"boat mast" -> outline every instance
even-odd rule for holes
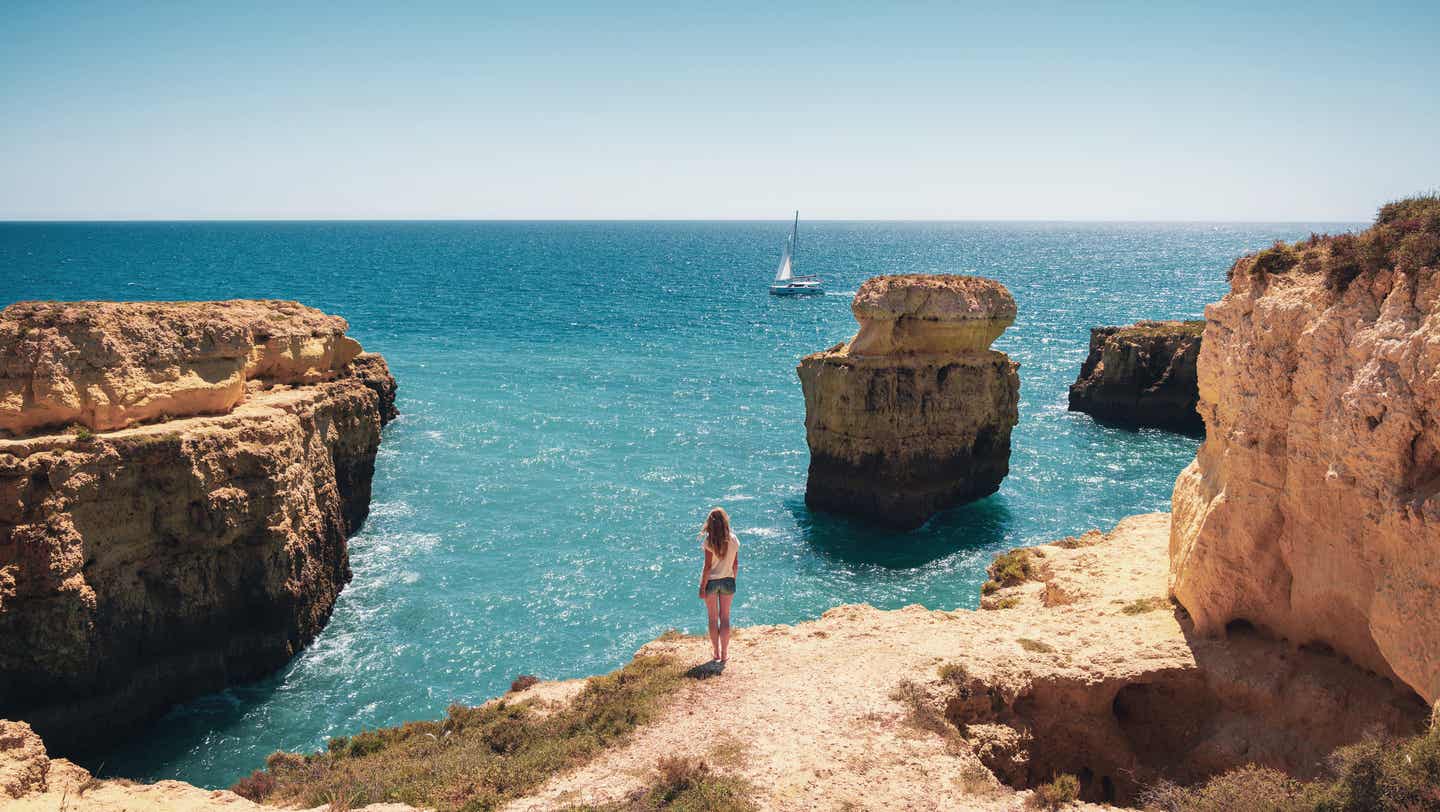
[[[794,261],[795,249],[798,248],[798,211],[796,209],[794,223],[792,227],[792,234],[791,239],[792,247],[791,251],[792,261],[792,267],[793,269]]]

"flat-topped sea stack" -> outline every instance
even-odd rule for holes
[[[805,396],[807,439],[811,454],[805,502],[813,508],[852,515],[896,528],[917,528],[938,511],[994,493],[1008,472],[1011,430],[1018,420],[1018,365],[989,345],[1015,320],[1017,304],[1001,283],[979,277],[952,275],[876,276],[862,285],[851,306],[861,329],[850,341],[802,359],[797,370]]]
[[[1440,198],[1429,197],[1384,206],[1376,225],[1364,233],[1281,244],[1235,263],[1228,295],[1205,310],[1208,322],[1199,361],[1199,395],[1208,438],[1174,487],[1171,572],[1173,592],[1203,633],[1220,634],[1228,623],[1243,621],[1299,644],[1324,644],[1364,667],[1403,682],[1430,703],[1440,699]]]
[[[395,383],[381,356],[361,353],[344,320],[292,302],[238,301],[207,303],[21,303],[0,311],[0,427],[12,437],[0,440],[0,717],[29,721],[60,752],[99,744],[111,730],[152,716],[173,702],[260,676],[283,664],[320,631],[350,573],[346,540],[368,514],[372,475],[382,427],[394,414]]]
[[[1142,321],[1133,325],[1092,328],[1089,352],[1077,380],[1069,389],[1069,410],[1087,413],[1101,421],[1132,428],[1155,427],[1190,434],[1201,434],[1205,426],[1197,410],[1198,394],[1196,367],[1205,323],[1201,321]]]

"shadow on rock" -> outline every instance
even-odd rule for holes
[[[724,671],[725,665],[723,662],[712,660],[692,667],[685,672],[685,676],[692,679],[702,680],[721,675]]]

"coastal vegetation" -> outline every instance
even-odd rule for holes
[[[1136,615],[1167,608],[1171,605],[1169,600],[1158,595],[1132,601],[1124,605],[1121,611],[1128,615]]]
[[[658,761],[648,786],[620,802],[596,806],[586,805],[571,807],[563,812],[648,812],[652,810],[670,810],[674,812],[749,812],[758,808],[750,798],[753,788],[741,778],[717,773],[702,759],[666,755]]]
[[[982,587],[982,593],[987,594],[995,591],[999,588],[1017,585],[1033,578],[1036,573],[1036,568],[1031,559],[1031,551],[1024,549],[1017,549],[997,556],[988,569],[990,579]]]
[[[264,768],[235,784],[234,792],[252,800],[275,805],[317,806],[343,797],[352,807],[381,802],[398,802],[441,810],[488,810],[534,790],[552,775],[586,762],[648,720],[663,706],[663,698],[681,684],[683,670],[668,658],[641,656],[615,672],[590,678],[577,696],[559,709],[547,712],[537,700],[503,698],[476,707],[453,705],[442,721],[423,721],[331,739],[325,751],[306,755],[278,752],[270,756]],[[673,764],[661,768],[662,776],[643,801],[709,798],[738,793],[738,786],[694,767],[683,770]]]
[[[1293,272],[1321,274],[1331,292],[1343,292],[1358,278],[1394,268],[1403,273],[1416,273],[1423,269],[1433,271],[1440,266],[1440,194],[1427,194],[1395,201],[1381,207],[1373,226],[1357,234],[1315,234],[1294,243],[1277,242],[1272,246],[1238,261],[1231,271],[1242,270],[1257,278]]]
[[[1436,714],[1427,733],[1405,740],[1376,736],[1336,751],[1329,759],[1326,775],[1308,782],[1296,780],[1277,770],[1248,765],[1222,774],[1194,787],[1181,787],[1165,781],[1149,788],[1141,796],[1146,809],[1164,812],[1222,812],[1241,808],[1274,812],[1433,812],[1440,809],[1440,713]]]
[[[1062,774],[1057,776],[1051,781],[1037,787],[1032,798],[1034,805],[1047,810],[1058,810],[1079,799],[1080,783],[1074,775]]]

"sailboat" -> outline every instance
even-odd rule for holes
[[[798,243],[798,212],[797,210],[791,232],[785,244],[775,278],[769,289],[771,295],[783,296],[798,295],[820,294],[824,293],[819,277],[815,275],[797,275],[793,274],[795,254]]]

